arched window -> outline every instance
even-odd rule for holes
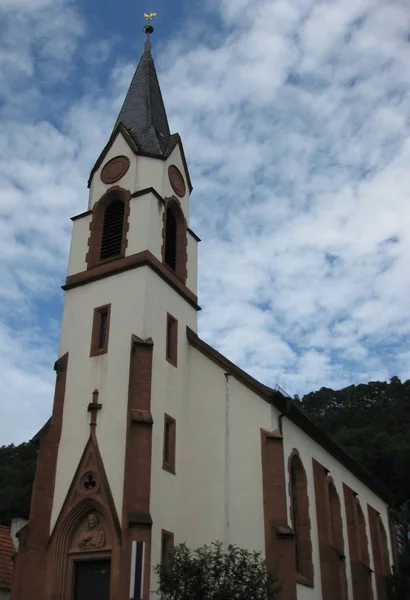
[[[382,571],[384,576],[388,576],[390,573],[390,566],[388,546],[387,539],[386,531],[383,524],[380,514],[378,519],[379,525],[380,537],[381,555]]]
[[[121,254],[122,247],[123,233],[124,209],[124,204],[122,200],[118,199],[115,199],[105,208],[102,234],[100,256],[100,260],[104,260],[118,256]]]
[[[309,506],[307,487],[307,480],[305,470],[298,454],[294,451],[290,459],[289,468],[289,477],[291,504],[291,516],[295,542],[295,555],[296,569],[300,580],[313,586],[313,577],[312,548],[310,536],[310,529]]]
[[[328,487],[329,499],[330,525],[330,542],[338,551],[343,556],[344,545],[343,538],[343,530],[341,514],[340,501],[335,486],[332,481],[329,481]]]
[[[94,267],[102,261],[113,259],[124,256],[127,243],[127,238],[126,234],[130,207],[130,192],[115,186],[109,190],[99,201],[94,204],[92,211],[92,218],[90,228],[89,250],[86,259],[88,268]]]
[[[166,266],[170,269],[185,283],[186,278],[186,249],[187,241],[186,236],[187,228],[186,221],[181,208],[179,201],[174,198],[170,198],[166,202],[164,220],[164,230],[163,261]]]
[[[362,509],[360,503],[358,499],[356,499],[357,505],[358,532],[359,536],[359,558],[364,564],[369,565],[369,558],[368,543],[366,531],[366,523]]]

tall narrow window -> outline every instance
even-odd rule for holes
[[[291,478],[291,502],[292,516],[295,544],[295,551],[296,569],[298,573],[301,573],[300,541],[299,520],[298,497],[296,485],[296,476],[293,464],[292,463],[290,472]]]
[[[106,207],[104,215],[103,227],[101,243],[100,260],[103,260],[121,255],[122,248],[123,232],[124,210],[124,204],[120,199],[115,199]]]
[[[166,360],[172,364],[173,366],[177,367],[177,360],[178,338],[178,321],[168,313],[167,316],[166,344]]]
[[[187,273],[186,267],[187,257],[187,224],[181,207],[179,201],[174,198],[166,199],[164,219],[163,241],[162,252],[163,263],[185,284]]]
[[[175,419],[165,414],[164,425],[164,431],[163,454],[163,468],[175,474],[176,441],[176,424]]]
[[[108,349],[109,334],[110,312],[111,305],[107,305],[94,309],[94,312],[90,356],[94,356],[106,353]]]
[[[369,565],[369,558],[368,543],[366,531],[366,524],[364,516],[359,500],[356,497],[357,514],[359,534],[359,558],[364,564]]]
[[[176,271],[177,257],[177,223],[175,215],[172,207],[168,207],[166,214],[166,226],[165,249],[165,262],[172,270]]]
[[[330,481],[328,485],[330,520],[330,542],[338,551],[343,556],[344,543],[343,538],[343,529],[341,516],[340,501],[334,484]]]
[[[313,586],[313,576],[312,547],[310,533],[309,503],[307,489],[307,480],[305,471],[297,450],[294,450],[289,460],[289,489],[291,504],[291,515],[294,534],[295,546],[295,559],[298,582],[309,586]]]
[[[168,531],[162,530],[161,549],[161,561],[164,565],[169,561],[169,555],[174,546],[174,534]]]

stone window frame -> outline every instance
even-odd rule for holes
[[[169,560],[169,555],[174,546],[174,533],[163,529],[161,531],[161,564],[167,564]]]
[[[187,224],[180,200],[174,196],[169,197],[164,199],[162,236],[163,240],[161,251],[163,265],[173,273],[185,284],[187,277],[187,243],[188,245],[187,234],[188,228]],[[177,231],[176,238],[176,268],[174,269],[167,264],[165,260],[166,252],[166,243],[167,213],[168,209],[172,210],[176,220]]]
[[[88,252],[86,257],[87,269],[116,260],[123,258],[128,244],[127,235],[129,228],[130,203],[131,195],[130,191],[118,186],[113,186],[93,205],[92,212],[92,216],[90,224],[90,235],[88,241]],[[105,211],[108,205],[115,200],[121,200],[124,204],[124,212],[121,251],[118,255],[102,260],[100,258]]]
[[[163,469],[173,474],[177,473],[176,472],[176,420],[168,414],[164,414],[164,426],[163,449]]]
[[[109,338],[111,315],[111,304],[106,304],[94,309],[92,331],[90,351],[90,357],[93,357],[108,353]],[[104,346],[100,347],[99,341],[101,333],[101,326],[102,320],[101,318],[103,314],[107,314],[106,332],[106,336]]]
[[[305,469],[298,450],[294,447],[288,459],[288,469],[289,485],[288,485],[290,504],[290,521],[294,532],[296,577],[296,582],[310,587],[314,587],[314,569],[312,556],[311,523],[309,509],[309,499],[307,485],[307,477]],[[295,472],[294,464],[297,466],[296,479],[295,484],[297,499],[297,507],[296,507],[298,519],[297,527],[295,527],[294,518],[292,472]],[[296,560],[296,544],[299,543],[299,553],[300,559],[299,570]]]
[[[342,508],[340,498],[336,486],[332,477],[328,475],[327,480],[327,493],[328,499],[329,521],[329,544],[338,551],[340,558],[344,557],[344,540],[343,529]],[[333,496],[333,502],[331,501]]]
[[[177,368],[178,364],[178,320],[169,313],[167,313],[166,334],[166,360],[172,365]]]
[[[356,516],[355,514],[358,531],[358,539],[359,545],[358,549],[359,559],[363,564],[370,568],[369,540],[368,540],[366,519],[359,499],[357,495],[355,498]]]

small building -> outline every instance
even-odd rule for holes
[[[10,528],[5,526],[0,526],[0,600],[10,600],[13,579],[14,567],[14,560],[15,550],[11,539]]]
[[[282,600],[386,600],[384,582],[396,558],[389,520],[389,493],[307,418],[288,398],[251,377],[202,340],[198,334],[197,265],[199,237],[190,227],[191,181],[180,135],[171,133],[148,40],[111,136],[90,172],[88,207],[73,219],[73,233],[68,267],[52,417],[39,434],[39,456],[28,525],[21,532],[12,600],[148,600],[155,597],[156,582],[151,569],[164,560],[174,543],[185,542],[192,548],[218,540],[261,552],[271,568],[276,568],[282,587]]]

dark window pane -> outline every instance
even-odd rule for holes
[[[104,218],[102,237],[100,259],[102,260],[121,255],[123,230],[124,208],[124,203],[120,200],[115,200],[106,207]]]
[[[166,222],[165,245],[165,262],[170,268],[174,270],[176,269],[177,253],[177,222],[174,213],[171,208],[168,208],[166,215]]]

